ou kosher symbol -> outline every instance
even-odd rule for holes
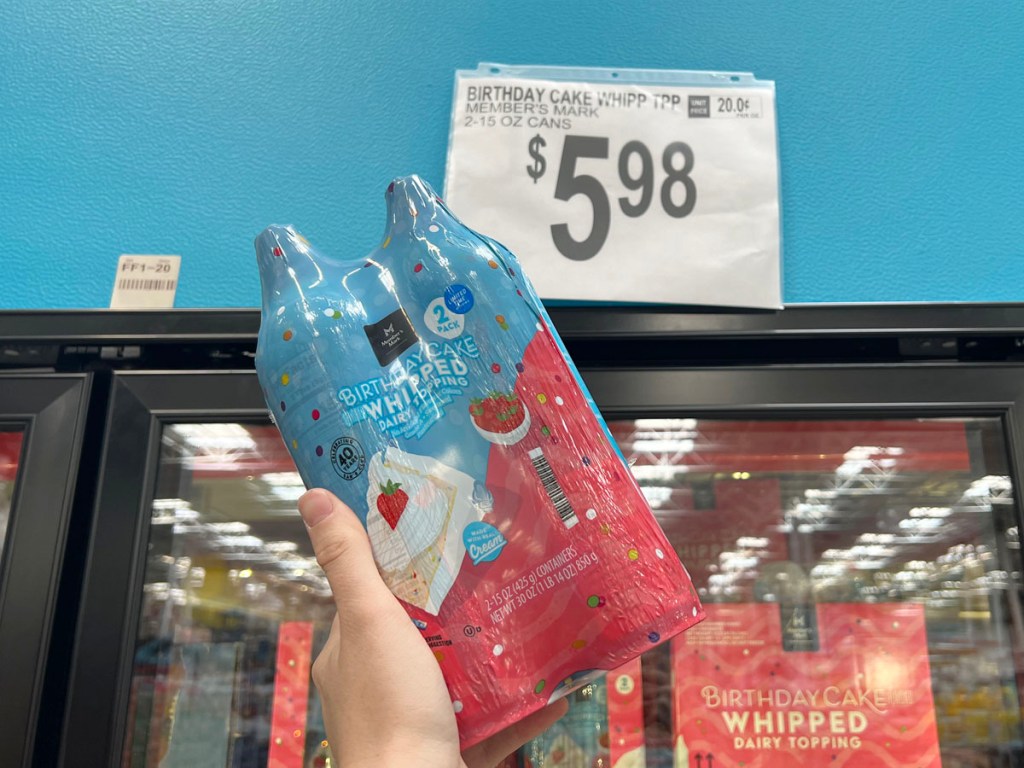
[[[444,338],[450,339],[458,337],[463,333],[465,326],[465,319],[464,315],[453,312],[446,305],[444,297],[437,297],[429,304],[424,314],[424,323],[431,331]]]

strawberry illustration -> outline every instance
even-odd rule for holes
[[[388,480],[386,484],[380,484],[381,495],[377,497],[376,503],[378,510],[393,530],[397,527],[399,520],[407,505],[409,499],[407,493],[400,488],[401,484]]]
[[[515,393],[490,392],[486,398],[472,398],[469,410],[476,424],[483,430],[495,433],[511,433],[525,421],[526,412]]]

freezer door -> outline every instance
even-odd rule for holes
[[[854,368],[853,367],[622,372],[597,370],[586,376],[613,434],[668,538],[687,567],[708,612],[704,623],[641,657],[638,671],[614,671],[586,697],[575,696],[567,718],[520,752],[521,764],[539,768],[574,766],[858,766],[1001,766],[1021,763],[1024,618],[1021,599],[1020,506],[1021,409],[1024,375],[1015,367]],[[624,569],[654,556],[622,542]]]
[[[328,756],[317,697],[310,681],[311,662],[327,635],[334,613],[329,587],[316,562],[295,503],[303,487],[276,428],[270,423],[254,373],[116,375],[110,421],[61,758],[66,766],[126,765],[195,768],[234,766],[326,767]]]
[[[91,380],[91,375],[0,374],[0,752],[4,766],[31,766],[51,643],[64,643],[68,638],[52,638],[65,541],[69,524],[86,419]]]
[[[1012,367],[804,368],[663,371],[584,371],[584,376],[677,554],[689,568],[710,615],[703,624],[574,694],[569,717],[514,757],[512,764],[555,768],[625,766],[1002,766],[1021,761],[1021,684],[1024,656],[1019,539],[1022,371]],[[325,637],[334,609],[294,506],[302,487],[250,373],[140,374],[116,376],[61,763],[70,766],[326,766],[327,756],[318,698],[309,683],[309,667]],[[624,539],[620,566],[627,570],[672,553],[645,551]],[[585,522],[600,531],[601,509]]]

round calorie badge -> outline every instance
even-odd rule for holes
[[[426,327],[441,337],[449,339],[455,338],[463,333],[465,326],[465,319],[462,314],[458,314],[448,308],[444,297],[437,297],[429,304],[424,314],[424,320]]]
[[[446,288],[443,296],[444,302],[448,309],[457,314],[464,314],[470,311],[474,305],[474,298],[472,293],[468,287],[460,284],[452,284]]]

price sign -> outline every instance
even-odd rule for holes
[[[478,71],[458,72],[446,178],[446,201],[468,225],[502,242],[520,258],[542,298],[692,304],[773,308],[781,307],[778,172],[773,85],[747,75],[500,67],[483,64]]]

